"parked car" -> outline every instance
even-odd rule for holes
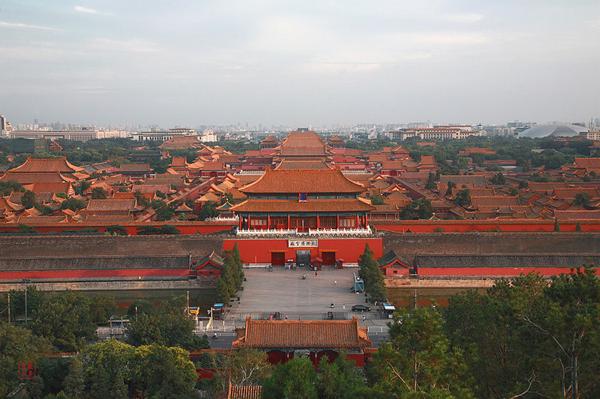
[[[358,304],[353,306],[352,307],[352,311],[355,312],[367,312],[371,310],[372,309],[368,306],[360,304]]]

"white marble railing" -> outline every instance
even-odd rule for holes
[[[216,222],[238,222],[239,220],[240,219],[236,216],[232,217],[219,217],[209,218],[205,219],[205,221]]]
[[[339,235],[348,236],[348,235],[352,236],[356,236],[371,235],[372,231],[369,226],[365,228],[355,228],[343,229],[345,228],[337,229],[309,229],[309,235],[325,235],[332,236]]]
[[[237,229],[236,234],[239,236],[259,236],[282,235],[289,235],[294,234],[294,235],[298,233],[297,229],[270,229],[252,230],[254,229],[248,230],[241,230]]]
[[[272,229],[250,230],[243,230],[237,229],[235,233],[239,236],[261,236],[286,235],[309,236],[366,236],[374,234],[370,227],[366,228],[330,229],[311,229],[307,232],[300,232],[296,229]]]

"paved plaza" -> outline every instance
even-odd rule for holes
[[[240,296],[240,303],[233,306],[228,316],[229,320],[242,320],[248,315],[259,318],[278,312],[284,317],[299,319],[323,319],[328,312],[334,312],[336,318],[345,318],[343,313],[351,314],[351,306],[357,304],[365,304],[365,294],[356,294],[351,292],[353,280],[353,273],[358,272],[357,268],[347,269],[341,269],[325,268],[317,274],[302,269],[290,270],[283,268],[274,268],[272,272],[267,269],[245,269],[246,281]],[[362,317],[362,313],[356,313],[357,317]],[[306,279],[302,279],[302,275],[306,275]]]

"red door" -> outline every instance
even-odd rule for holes
[[[272,252],[271,255],[271,262],[272,266],[284,266],[285,264],[285,252]]]
[[[333,251],[325,251],[327,252],[322,252],[322,255],[323,265],[330,266],[335,265],[336,257],[336,253]]]

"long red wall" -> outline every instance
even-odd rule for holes
[[[484,220],[414,220],[392,221],[372,221],[371,225],[379,231],[401,232],[424,233],[447,232],[554,232],[556,223],[552,220],[512,219],[486,219]],[[582,232],[600,232],[600,220],[581,220],[577,221],[559,222],[560,232],[576,232],[578,223]]]
[[[188,277],[191,272],[187,269],[106,269],[102,270],[86,269],[67,270],[21,271],[0,271],[0,280],[42,279],[50,279],[63,280],[68,279],[72,280],[81,279],[106,278],[113,278],[124,277],[128,278],[147,277]]]
[[[554,220],[524,219],[484,219],[482,220],[425,220],[371,221],[371,226],[380,231],[421,233],[450,232],[553,232],[555,228]],[[196,221],[192,222],[153,222],[149,223],[137,222],[121,224],[127,231],[129,235],[137,235],[139,228],[151,226],[156,227],[167,225],[175,226],[181,234],[187,235],[194,234],[209,234],[229,231],[237,225],[233,223],[216,223]],[[39,233],[58,233],[68,231],[94,230],[103,233],[109,224],[85,223],[56,223],[52,224],[28,225]],[[576,232],[578,224],[581,232],[600,232],[600,220],[589,219],[591,220],[566,221],[560,222],[560,232]],[[0,224],[0,232],[19,232],[19,224]]]
[[[128,235],[137,235],[140,228],[149,227],[159,228],[166,225],[174,226],[178,229],[180,234],[188,235],[197,234],[208,234],[231,231],[236,224],[225,223],[195,222],[158,222],[146,223],[136,222],[138,223],[120,224],[116,223],[127,231]],[[38,233],[55,233],[92,230],[102,233],[107,232],[107,227],[111,224],[79,223],[55,223],[57,224],[27,225]],[[20,228],[18,224],[0,224],[0,232],[11,233],[19,232]]]
[[[357,262],[360,255],[364,252],[365,246],[368,244],[377,259],[383,255],[383,239],[378,238],[354,238],[318,239],[318,247],[310,248],[288,248],[288,239],[225,239],[223,245],[223,250],[231,250],[237,244],[242,259],[244,263],[271,263],[271,252],[285,252],[285,259],[296,259],[296,250],[311,250],[311,258],[322,257],[321,252],[327,251],[332,251],[336,252],[336,259],[343,259],[344,262],[353,263]]]
[[[424,268],[420,267],[417,274],[421,277],[470,277],[474,276],[497,277],[516,277],[522,274],[536,273],[545,276],[552,276],[571,273],[572,268],[564,267],[550,267],[546,268],[542,267],[477,267],[451,268]],[[596,274],[600,275],[600,270],[596,269]]]

